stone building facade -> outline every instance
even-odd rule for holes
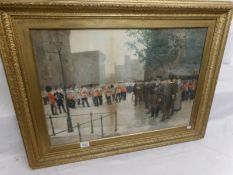
[[[37,66],[37,70],[39,78],[41,89],[43,89],[48,85],[55,87],[63,87],[65,78],[66,86],[68,87],[73,85],[77,85],[79,86],[87,84],[98,84],[102,83],[105,75],[105,64],[104,66],[105,55],[99,51],[92,51],[77,53],[71,53],[69,35],[70,37],[70,30],[31,30],[31,36],[34,54],[35,61]],[[62,67],[64,71],[64,79],[62,78]],[[60,58],[58,51],[61,50],[61,56]]]
[[[104,54],[102,52],[98,51],[89,51],[87,52],[81,52],[72,54],[73,67],[74,79],[76,85],[80,86],[92,84],[103,84],[105,81],[105,63],[104,65],[105,59],[106,59]]]
[[[140,63],[141,62],[137,59],[131,59],[130,56],[125,56],[125,64],[123,65],[116,65],[115,68],[115,72],[116,80],[120,82],[129,81],[140,80],[144,80],[144,64]]]

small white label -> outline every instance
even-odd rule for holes
[[[192,128],[189,124],[189,126],[187,126],[187,129],[191,129]]]
[[[90,144],[87,140],[86,142],[80,142],[80,148],[85,148],[90,146]]]

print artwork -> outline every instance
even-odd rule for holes
[[[177,28],[164,29],[86,29],[64,30],[30,30],[34,54],[41,92],[41,97],[51,144],[53,145],[87,141],[139,133],[184,126],[189,126],[193,104],[196,96],[196,91],[198,83],[199,71],[204,50],[207,28]]]

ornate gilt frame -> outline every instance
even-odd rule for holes
[[[113,0],[71,1],[37,0],[31,1],[27,0],[9,1],[5,0],[0,2],[0,50],[18,121],[31,168],[39,168],[106,156],[162,146],[172,144],[200,139],[204,137],[213,96],[227,37],[232,15],[232,3],[222,2],[201,2],[161,1]],[[131,27],[187,27],[191,26],[195,27],[208,27],[208,32],[201,69],[197,95],[192,113],[191,128],[181,127],[161,130],[100,140],[92,141],[90,147],[86,148],[80,148],[78,144],[74,144],[58,146],[50,146],[41,107],[37,76],[35,72],[35,65],[32,58],[32,50],[27,33],[29,28],[67,28],[71,28],[83,28],[88,27],[97,28],[106,27],[110,28]]]

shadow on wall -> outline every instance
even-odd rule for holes
[[[225,118],[233,114],[233,88],[232,91],[224,92],[216,92],[214,97],[211,109],[210,116],[210,120],[216,120]]]
[[[6,79],[5,73],[4,71],[2,61],[0,56],[0,118],[12,116],[15,116],[15,114],[11,98],[8,85]]]
[[[232,22],[229,32],[227,41],[225,49],[223,63],[225,64],[229,64],[233,65],[233,60],[232,62],[233,58],[232,50],[233,46],[233,19]]]

